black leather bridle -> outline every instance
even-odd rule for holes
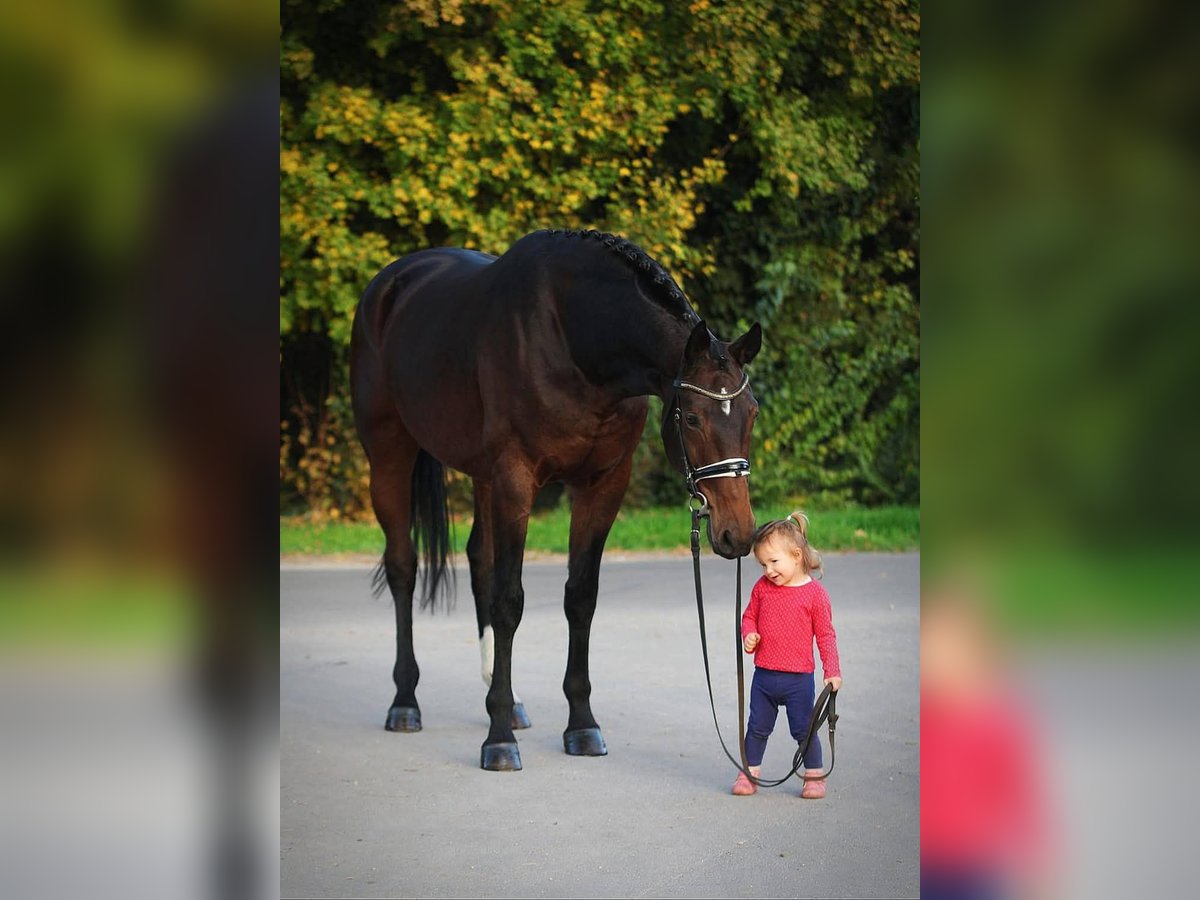
[[[674,380],[673,416],[682,459],[686,486],[692,498],[700,501],[700,516],[707,516],[708,500],[698,487],[699,482],[706,479],[732,477],[747,477],[750,472],[750,464],[747,458],[735,457],[696,467],[691,466],[682,429],[682,414],[678,393],[684,390],[696,393],[719,402],[730,402],[747,390],[749,383],[748,375],[744,373],[740,385],[731,394],[722,388],[720,393],[678,379]]]

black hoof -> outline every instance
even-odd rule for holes
[[[412,707],[391,707],[388,712],[385,726],[386,730],[396,732],[417,732],[422,730],[420,709]]]
[[[493,771],[517,771],[522,769],[521,761],[517,742],[505,742],[492,744],[484,743],[481,749],[481,768]]]
[[[511,719],[511,727],[514,729],[527,729],[531,727],[531,723],[523,704],[519,702],[514,704]]]
[[[568,755],[602,756],[607,754],[607,749],[599,728],[593,727],[566,731],[563,735],[564,749]]]

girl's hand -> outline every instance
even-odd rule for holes
[[[842,678],[837,676],[824,679],[824,684],[831,686],[833,691],[836,692],[840,690],[842,683]]]
[[[746,635],[743,641],[743,647],[746,653],[753,653],[755,649],[760,641],[761,637],[759,633],[751,633]]]

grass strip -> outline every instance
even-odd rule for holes
[[[851,551],[900,552],[920,549],[920,509],[909,505],[870,508],[849,507],[807,511],[810,518],[809,539],[817,549],[830,552]],[[384,536],[375,522],[338,522],[312,523],[296,517],[280,520],[280,556],[307,555],[381,555]],[[673,551],[689,547],[690,515],[685,505],[674,508],[625,509],[618,516],[606,545],[607,549],[634,552]],[[526,549],[537,552],[566,553],[568,548],[570,513],[566,508],[558,508],[531,516]],[[472,523],[469,517],[454,521],[454,552],[463,554]],[[793,507],[765,506],[755,510],[759,523],[787,515]]]

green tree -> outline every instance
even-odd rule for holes
[[[285,369],[294,365],[288,342],[319,338],[327,343],[330,375],[315,381],[317,418],[334,417],[323,447],[300,444],[296,419],[281,455],[281,480],[304,504],[354,510],[362,505],[362,467],[346,412],[345,351],[355,303],[371,275],[394,257],[429,245],[453,244],[501,253],[522,234],[543,227],[595,227],[633,239],[670,270],[717,332],[727,339],[758,318],[767,330],[766,349],[754,368],[755,391],[763,405],[755,448],[756,496],[818,495],[868,502],[917,497],[917,169],[918,15],[914,5],[893,2],[801,3],[526,2],[444,0],[284,2],[281,58],[281,321]],[[675,500],[660,449],[639,449],[637,502]],[[291,379],[304,403],[305,373]]]

